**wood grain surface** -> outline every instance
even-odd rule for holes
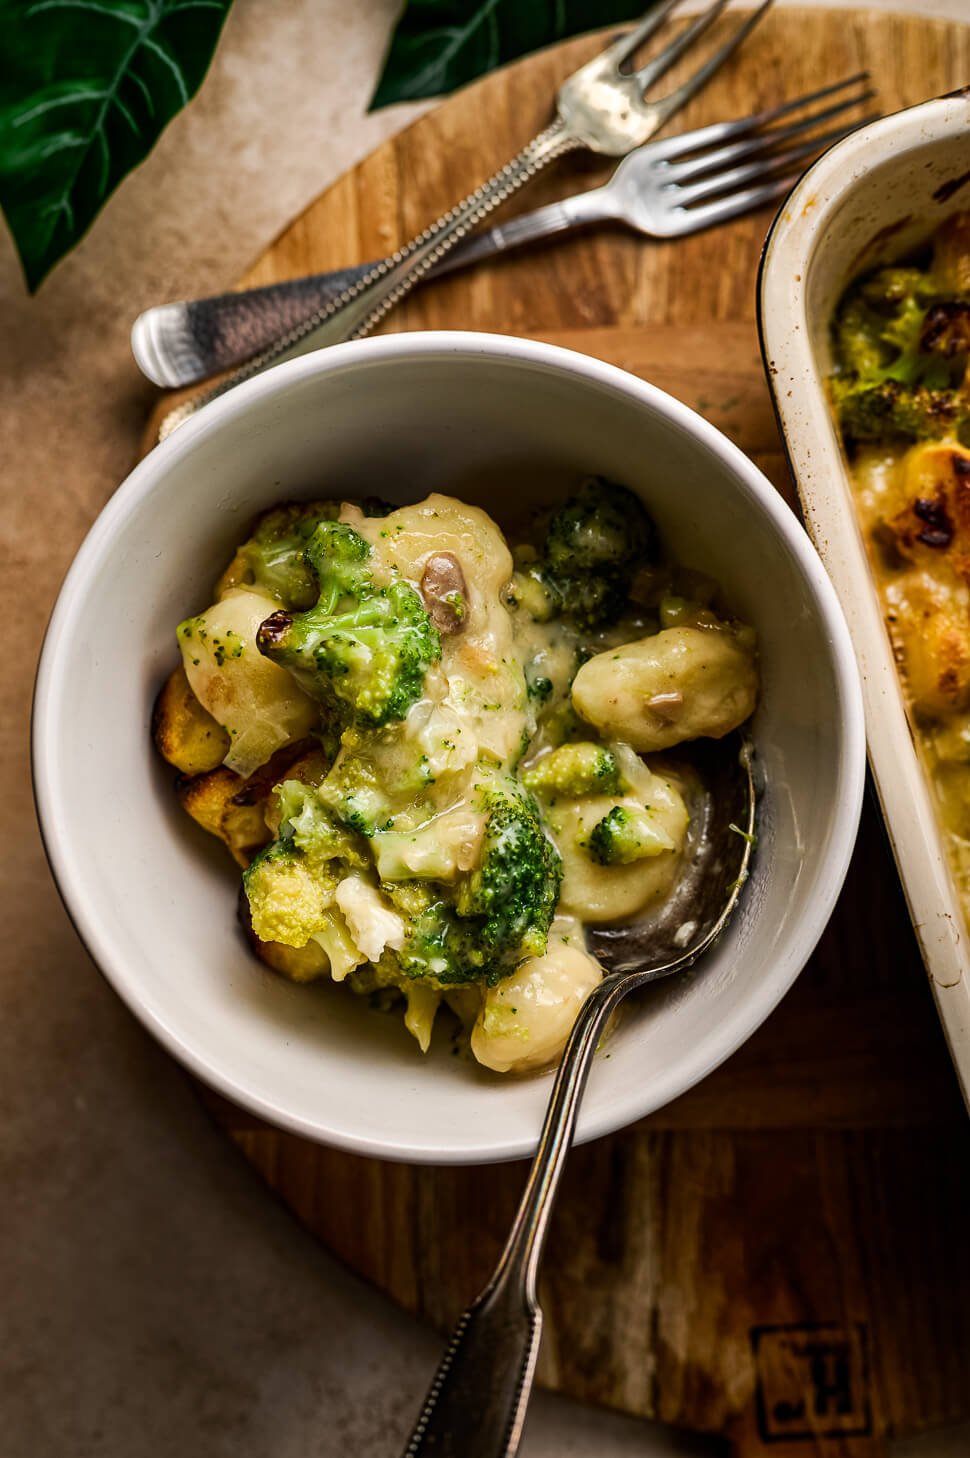
[[[737,1454],[777,1458],[869,1458],[883,1451],[885,1438],[970,1416],[970,1133],[880,823],[870,803],[842,899],[814,957],[785,1002],[730,1061],[674,1103],[637,1125],[572,1153],[541,1280],[546,1322],[540,1379],[574,1396],[732,1439]],[[443,280],[410,297],[384,329],[467,328],[542,338],[611,361],[671,392],[721,427],[792,497],[758,354],[754,318],[754,275],[770,215],[762,213],[695,238],[657,245],[606,227]],[[524,1178],[524,1165],[454,1169],[404,1167],[364,1160],[279,1133],[206,1093],[214,1113],[261,1175],[305,1224],[356,1270],[443,1330],[476,1291],[499,1250]],[[557,83],[602,44],[588,37],[525,60],[447,101],[344,176],[283,233],[240,283],[263,283],[376,257],[402,243],[510,156],[547,121]],[[970,26],[863,11],[771,12],[732,66],[674,122],[673,131],[740,114],[869,68],[886,112],[955,88],[970,79]],[[607,170],[594,159],[570,157],[552,167],[510,208],[521,211],[600,180]],[[152,416],[146,443],[176,398],[169,395]],[[715,26],[715,41],[737,21]]]

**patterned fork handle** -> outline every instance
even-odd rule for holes
[[[143,374],[160,388],[175,389],[198,384],[276,347],[282,335],[291,336],[312,313],[320,317],[353,286],[374,275],[376,260],[314,275],[202,298],[152,306],[137,317],[131,332],[131,349]],[[551,204],[462,239],[422,276],[435,278],[543,238],[616,216],[606,188],[596,188]]]
[[[446,253],[491,212],[557,157],[586,145],[559,119],[534,138],[515,158],[402,249],[376,264],[372,269],[277,342],[223,382],[166,415],[161,424],[158,440],[162,440],[199,409],[267,366],[331,344],[358,337],[368,332]]]
[[[730,37],[675,89],[654,102],[645,95],[711,25],[728,4],[728,0],[714,0],[641,69],[621,69],[678,5],[681,0],[658,0],[630,31],[618,38],[562,82],[556,97],[557,119],[522,150],[518,156],[396,254],[381,263],[272,350],[264,353],[218,386],[165,417],[158,436],[161,440],[197,409],[275,361],[365,334],[472,228],[555,158],[579,147],[619,159],[641,146],[702,88],[737,49],[774,2],[763,0]]]

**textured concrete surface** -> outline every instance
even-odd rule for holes
[[[398,0],[237,0],[213,68],[198,100],[171,126],[151,157],[111,201],[90,235],[31,302],[24,296],[10,239],[0,233],[0,585],[4,603],[6,683],[0,703],[0,751],[6,851],[0,879],[3,948],[0,954],[0,1239],[2,1451],[6,1458],[160,1458],[165,1455],[301,1458],[397,1451],[438,1351],[436,1340],[342,1271],[279,1209],[202,1113],[182,1075],[140,1030],[87,961],[56,898],[35,831],[27,764],[29,690],[43,627],[60,580],[93,516],[130,467],[151,393],[131,362],[126,339],[132,317],[153,301],[216,290],[228,284],[311,196],[414,114],[415,107],[363,114]],[[527,1458],[704,1451],[657,1430],[539,1397],[522,1448]],[[953,1457],[970,1443],[966,1435],[905,1445],[908,1458]],[[901,1],[885,7],[965,17],[968,0]]]

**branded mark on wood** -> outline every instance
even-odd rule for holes
[[[869,1387],[868,1336],[865,1323],[816,1322],[754,1327],[749,1333],[756,1367],[756,1410],[760,1438],[765,1444],[823,1437],[863,1437],[871,1434],[872,1423]]]

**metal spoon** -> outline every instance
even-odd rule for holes
[[[434,1378],[403,1458],[511,1458],[517,1451],[541,1337],[542,1315],[536,1295],[537,1273],[552,1209],[593,1057],[608,1020],[623,998],[633,990],[688,969],[716,941],[737,905],[747,874],[754,844],[755,796],[752,741],[740,731],[720,741],[699,741],[685,747],[683,766],[691,824],[681,875],[673,893],[655,915],[632,926],[591,931],[588,947],[604,965],[607,974],[581,1007],[559,1065],[532,1169],[503,1254],[488,1285],[461,1317]]]

